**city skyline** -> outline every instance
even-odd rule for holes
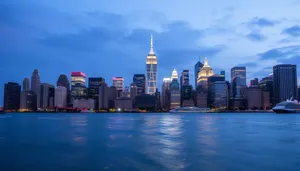
[[[299,67],[299,61],[300,43],[299,36],[300,28],[297,24],[298,18],[296,11],[300,5],[293,0],[282,2],[265,1],[261,2],[257,1],[251,2],[257,5],[258,10],[253,10],[254,7],[245,2],[237,4],[233,0],[224,5],[211,2],[194,2],[189,5],[175,0],[173,9],[167,8],[169,2],[148,1],[144,4],[136,3],[132,6],[122,2],[118,5],[127,8],[119,8],[112,2],[80,1],[73,3],[54,1],[31,1],[23,2],[14,0],[5,2],[0,5],[1,13],[8,17],[0,18],[0,44],[1,72],[6,74],[0,75],[0,105],[3,105],[3,84],[12,81],[22,84],[23,79],[31,77],[33,69],[38,69],[40,76],[41,83],[55,84],[59,75],[64,74],[70,78],[70,71],[82,71],[89,77],[102,77],[106,79],[108,84],[112,85],[111,78],[115,76],[121,76],[125,78],[125,85],[130,86],[133,74],[145,73],[145,56],[149,50],[149,35],[153,34],[158,63],[157,88],[161,87],[163,78],[168,77],[174,68],[180,73],[184,69],[190,70],[190,77],[194,78],[193,68],[199,57],[203,58],[207,56],[213,69],[216,74],[223,68],[226,72],[226,81],[229,77],[230,69],[235,66],[247,66],[247,85],[254,77],[263,78],[273,71],[271,67],[279,63],[295,64]],[[189,14],[177,13],[178,9],[189,9]],[[256,12],[251,14],[242,11],[247,7]],[[282,14],[275,14],[271,12],[280,10]],[[197,16],[203,16],[200,21]],[[63,3],[68,3],[67,8]],[[268,3],[272,3],[271,8]],[[218,4],[215,8],[213,4]],[[106,5],[106,9],[101,8]]]

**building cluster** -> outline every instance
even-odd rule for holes
[[[101,77],[88,77],[82,72],[71,72],[71,78],[70,82],[67,75],[60,75],[55,86],[47,83],[41,83],[39,73],[37,69],[34,70],[31,78],[24,78],[22,87],[18,83],[8,82],[4,87],[4,110],[11,111],[54,111],[63,111],[69,109],[93,109],[97,111],[113,111],[117,110],[122,111],[166,111],[178,107],[196,106],[202,108],[209,108],[217,110],[268,110],[278,103],[287,99],[300,97],[300,88],[297,89],[297,76],[296,65],[286,64],[277,65],[273,67],[273,73],[261,80],[256,78],[250,81],[250,86],[247,86],[246,79],[246,67],[241,66],[231,68],[231,81],[225,81],[225,70],[219,73],[215,73],[208,63],[208,59],[206,57],[203,63],[199,61],[195,64],[194,72],[195,76],[194,86],[190,83],[189,70],[183,70],[179,77],[175,68],[170,77],[164,78],[162,83],[161,92],[158,91],[157,82],[157,62],[156,55],[153,48],[153,40],[151,35],[150,50],[146,59],[146,74],[134,74],[131,83],[129,87],[124,86],[124,77],[112,77],[112,86],[108,86],[105,79]]]

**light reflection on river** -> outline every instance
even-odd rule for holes
[[[300,171],[300,115],[250,114],[8,114],[0,117],[0,165],[7,170],[53,171],[106,170],[150,171],[169,170],[175,171],[184,170],[194,170],[199,171],[203,170],[216,171],[230,170],[269,171]]]

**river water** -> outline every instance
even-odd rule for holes
[[[19,114],[12,114],[0,115],[0,165],[1,171],[93,171],[105,170],[112,171],[155,171],[166,170],[177,171],[181,170],[194,171],[300,171],[300,115],[283,115],[256,113],[250,114],[227,113],[217,114],[160,114],[77,114],[48,114],[34,113]]]

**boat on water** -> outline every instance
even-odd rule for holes
[[[211,110],[210,108],[206,108],[190,107],[179,107],[177,108],[176,108],[172,110],[168,111],[171,113],[203,113],[210,112]]]
[[[300,104],[297,100],[293,100],[289,99],[291,100],[284,101],[277,104],[272,110],[277,113],[300,113]]]

